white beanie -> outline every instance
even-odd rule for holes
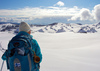
[[[21,22],[19,26],[19,31],[29,32],[31,29],[29,25],[30,24],[24,23],[26,22]]]

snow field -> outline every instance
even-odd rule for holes
[[[42,60],[40,71],[100,71],[100,43],[99,44],[100,40],[100,34],[99,32],[97,33],[79,34],[81,33],[64,32],[66,33],[51,33],[53,34],[49,33],[34,33],[32,34],[34,39],[36,39],[39,44],[40,45],[43,56],[43,62]],[[6,48],[9,41],[9,40],[15,35],[10,33],[4,32],[5,33],[1,32],[0,33],[0,42],[2,42],[2,46],[5,48]],[[6,61],[4,65],[3,71],[7,71],[6,66]],[[0,67],[2,63],[2,62],[1,58],[0,61]],[[2,56],[2,52],[0,52],[0,56]]]
[[[35,33],[37,34],[33,34],[34,38],[36,38],[40,45],[42,49],[43,55],[43,62],[41,64],[41,71],[63,71],[61,70],[66,71],[99,71],[100,69],[100,54],[99,56],[100,52],[100,46],[99,41],[100,43],[100,37],[99,39],[100,34],[99,33],[93,34],[83,34],[71,33],[67,33],[51,34],[43,34]]]

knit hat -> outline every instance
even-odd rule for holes
[[[26,22],[21,22],[19,26],[19,31],[29,32],[31,29],[29,25],[30,24],[24,23]]]

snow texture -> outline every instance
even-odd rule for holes
[[[35,32],[37,33],[32,33],[33,37],[33,38],[37,40],[41,48],[41,49],[43,56],[43,60],[41,64],[40,71],[100,71],[100,42],[99,44],[100,40],[100,32],[99,32],[100,30],[99,29],[97,33],[89,33],[85,34],[79,33],[68,32],[58,33],[43,33]],[[9,32],[0,32],[0,41],[2,45],[3,48],[7,49],[7,45],[9,41],[15,34],[13,34]],[[7,71],[6,66],[6,61],[4,64],[3,71]],[[1,68],[2,61],[0,58],[0,66]],[[0,57],[1,57],[3,53],[1,51],[0,53]],[[76,27],[78,26],[74,26],[72,27]]]

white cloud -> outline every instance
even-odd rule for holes
[[[34,17],[35,18],[47,16],[69,16],[70,14],[70,16],[77,13],[79,9],[78,10],[78,6],[77,8],[76,6],[72,8],[62,7],[48,7],[40,8],[42,7],[38,8],[27,8],[15,10],[0,10],[0,14],[2,17],[2,15],[6,17],[8,16],[17,17]]]
[[[64,6],[64,3],[62,1],[60,1],[58,2],[53,6],[59,5],[57,6]]]
[[[94,21],[92,20],[100,21],[100,4],[96,5],[95,5],[93,10],[91,11],[88,9],[84,8],[80,9],[79,13],[73,16],[69,19],[68,20],[68,21],[75,20],[73,21],[78,20],[87,20]]]
[[[92,14],[91,14],[89,9],[83,8],[81,9],[80,10],[76,15],[75,15],[70,18],[72,19],[68,19],[68,21],[73,20],[93,20]]]
[[[92,10],[94,17],[94,19],[98,21],[100,21],[100,4],[99,4],[95,6],[93,12]]]
[[[83,8],[82,10],[81,8],[80,14],[81,18],[80,16],[80,20],[89,20],[91,18],[91,14],[89,9],[87,9]]]
[[[63,17],[67,19],[68,18],[77,13],[79,9],[78,10],[78,6],[77,8],[76,6],[72,8],[62,7],[56,7],[52,6],[50,7],[45,7],[31,8],[26,8],[15,10],[0,10],[0,16],[5,16],[3,17],[5,18],[1,17],[0,21],[6,21],[4,22],[9,21],[13,21],[17,22],[15,21],[21,22],[19,21],[30,20],[28,21],[32,20],[37,19],[42,19],[46,17],[58,17],[56,18],[61,17]]]
[[[46,17],[63,17],[67,19],[66,22],[69,21],[74,21],[81,20],[79,21],[88,20],[90,21],[95,20],[100,21],[100,13],[99,15],[100,11],[100,4],[98,5],[96,5],[92,11],[88,10],[90,9],[84,8],[81,9],[76,6],[72,7],[73,8],[63,7],[58,7],[54,6],[46,7],[41,7],[27,8],[29,7],[25,8],[16,10],[2,10],[4,9],[0,10],[0,17],[1,15],[0,21],[15,21],[13,20],[17,21],[30,20],[38,19],[42,19]],[[63,3],[62,5],[64,5]]]

